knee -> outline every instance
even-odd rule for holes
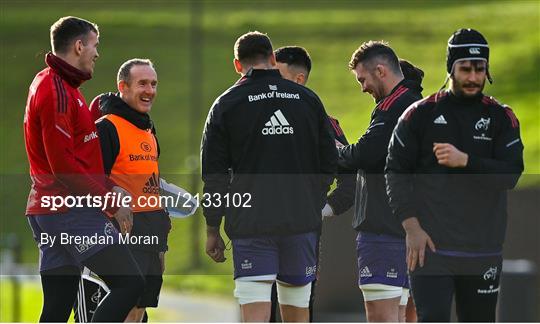
[[[271,282],[253,281],[246,281],[235,279],[235,286],[234,295],[238,300],[239,304],[242,305],[254,303],[259,302],[271,302],[271,294],[272,284]]]
[[[301,286],[293,286],[285,284],[278,282],[277,285],[278,300],[281,305],[287,305],[296,307],[301,308],[308,308],[309,306],[311,294],[311,283]]]

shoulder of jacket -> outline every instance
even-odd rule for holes
[[[440,100],[446,95],[440,92],[426,97],[422,99],[416,101],[409,105],[402,115],[402,119],[409,120],[413,115],[422,114],[426,114],[432,111],[436,105]]]
[[[511,107],[498,101],[497,99],[491,96],[484,95],[482,99],[482,103],[492,109],[497,113],[502,114],[503,118],[509,121],[512,128],[516,128],[519,127],[519,122],[516,116]]]

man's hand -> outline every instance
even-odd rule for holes
[[[424,266],[426,244],[431,250],[431,251],[435,252],[435,246],[429,235],[422,229],[416,217],[412,217],[407,219],[402,222],[403,227],[406,232],[407,262],[407,266],[410,271],[414,271],[418,263],[420,267]]]
[[[224,255],[225,245],[223,240],[220,234],[219,227],[215,227],[207,226],[207,233],[206,252],[214,261],[220,263],[225,261],[226,259]]]
[[[468,156],[466,153],[462,152],[456,148],[452,144],[444,143],[434,143],[433,150],[439,164],[445,166],[453,168],[462,168],[467,166],[468,160]]]
[[[133,225],[133,217],[131,208],[128,206],[121,206],[113,216],[119,224],[122,234],[130,233]],[[130,196],[129,192],[120,187],[116,186],[112,188],[112,191],[118,194],[118,199],[120,199],[124,196]]]

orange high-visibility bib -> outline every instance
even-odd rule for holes
[[[120,116],[110,114],[103,117],[113,123],[117,131],[120,147],[119,153],[112,167],[110,177],[117,184],[132,194],[132,208],[133,212],[149,211],[163,209],[159,204],[159,195],[160,189],[157,145],[156,140],[150,129],[143,130],[134,125]],[[140,199],[141,195],[146,197]]]

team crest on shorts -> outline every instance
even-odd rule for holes
[[[241,269],[243,270],[247,270],[252,269],[252,263],[248,261],[250,260],[245,259],[241,265]]]
[[[111,222],[107,222],[104,229],[104,234],[108,236],[112,236],[115,232],[115,230],[114,226]]]
[[[491,267],[484,273],[483,278],[485,280],[490,280],[488,279],[494,280],[496,279],[497,273],[497,267]]]
[[[398,276],[398,272],[394,269],[396,268],[391,268],[390,271],[389,270],[386,274],[386,277],[391,278],[397,278]]]

